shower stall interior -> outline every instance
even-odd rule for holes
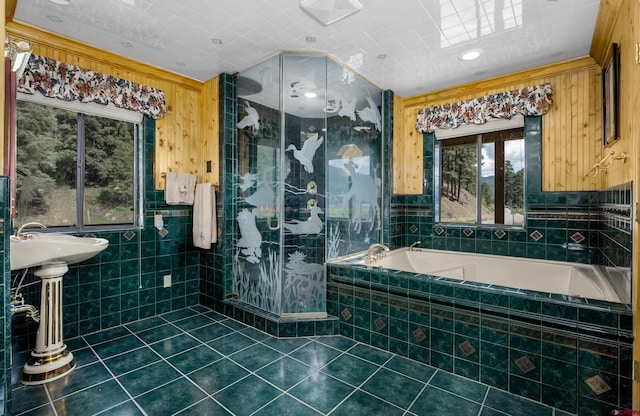
[[[234,234],[233,291],[239,301],[281,317],[321,318],[326,316],[326,260],[366,249],[372,244],[382,242],[382,115],[382,92],[357,74],[327,56],[284,53],[268,59],[238,74],[236,79],[238,114],[238,161],[232,163],[237,230]]]

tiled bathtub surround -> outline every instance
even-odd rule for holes
[[[351,338],[468,378],[581,415],[607,415],[612,409],[631,408],[631,368],[632,352],[631,311],[625,307],[604,302],[589,304],[565,301],[560,297],[486,288],[481,285],[385,269],[369,270],[362,266],[349,266],[329,264],[328,311],[340,318],[340,334]]]

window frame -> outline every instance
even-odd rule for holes
[[[484,129],[475,133],[468,133],[457,136],[449,136],[445,139],[435,140],[434,163],[434,209],[435,223],[448,226],[489,227],[499,228],[522,229],[526,228],[526,215],[524,216],[522,225],[504,224],[505,217],[504,213],[505,203],[505,174],[504,170],[505,158],[505,148],[504,143],[510,140],[501,140],[483,141],[483,136],[509,130],[520,130],[522,138],[517,140],[525,140],[525,131],[524,126],[518,126],[492,130]],[[441,215],[442,153],[443,143],[447,142],[451,146],[474,143],[469,138],[475,135],[476,163],[476,218],[473,223],[467,222],[441,221]],[[494,143],[494,206],[501,206],[502,210],[495,209],[493,223],[482,223],[482,148],[484,144]],[[523,158],[523,211],[526,213],[526,151],[524,151]],[[496,168],[502,166],[501,170]]]
[[[76,160],[76,191],[75,224],[69,226],[44,224],[47,228],[42,232],[83,232],[88,233],[92,232],[137,229],[142,229],[144,225],[143,210],[144,201],[143,186],[144,182],[143,139],[143,118],[138,121],[130,116],[118,117],[116,111],[112,108],[102,113],[94,107],[85,112],[79,111],[77,107],[67,108],[59,103],[52,105],[40,100],[22,99],[22,94],[18,94],[17,103],[23,102],[48,107],[62,109],[77,114]],[[132,219],[131,223],[87,225],[84,218],[84,208],[86,145],[85,116],[106,118],[133,124],[133,152]],[[129,112],[131,110],[121,110]]]

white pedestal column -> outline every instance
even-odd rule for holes
[[[35,349],[31,353],[31,357],[24,366],[21,382],[27,385],[34,385],[46,383],[63,377],[75,368],[75,361],[72,353],[67,348],[63,341],[62,302],[62,277],[68,270],[68,266],[63,261],[47,264],[36,270],[34,274],[42,279],[42,286],[39,327],[37,332]]]

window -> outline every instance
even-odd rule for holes
[[[17,175],[16,214],[15,225],[35,220],[49,227],[66,227],[73,229],[104,228],[127,225],[136,225],[137,211],[137,153],[137,140],[138,124],[22,101],[17,101]]]
[[[479,225],[486,224],[498,224],[520,226],[524,225],[524,143],[523,128],[491,132],[443,140],[436,143],[440,169],[436,185],[439,196],[439,222],[462,223]]]

